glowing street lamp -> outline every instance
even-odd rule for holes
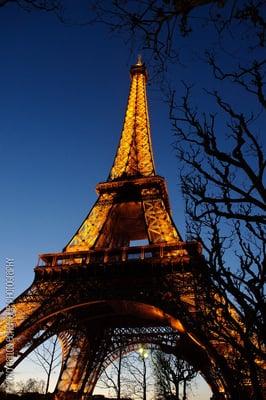
[[[147,349],[143,346],[141,344],[141,346],[138,351],[140,355],[141,358],[144,359],[148,357],[148,353]]]

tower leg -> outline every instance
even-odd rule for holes
[[[78,399],[77,394],[80,387],[80,381],[87,362],[87,356],[89,344],[86,336],[82,333],[77,333],[73,338],[72,342],[67,355],[64,360],[58,382],[55,390],[54,399],[59,400],[71,400]]]
[[[102,362],[106,354],[106,351],[108,344],[102,330],[98,330],[94,331],[91,329],[84,333],[78,333],[73,339],[68,354],[65,358],[57,385],[54,394],[54,400],[83,400],[88,398],[92,393],[99,377]]]

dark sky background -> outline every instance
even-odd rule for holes
[[[69,25],[61,23],[52,13],[38,12],[28,12],[11,3],[0,9],[0,118],[1,228],[0,233],[2,276],[4,275],[4,261],[7,256],[15,259],[16,295],[29,286],[33,278],[33,270],[39,253],[61,251],[88,212],[96,199],[95,185],[107,178],[114,157],[122,126],[129,88],[129,67],[137,58],[137,51],[132,53],[124,37],[110,34],[104,25],[92,26]],[[203,110],[210,111],[214,108],[212,99],[207,97],[202,88],[212,89],[216,87],[224,93],[228,93],[239,108],[250,110],[251,106],[235,91],[223,84],[214,81],[204,60],[202,50],[218,41],[216,33],[211,27],[205,27],[204,20],[200,18],[204,8],[197,12],[196,24],[204,29],[195,29],[187,39],[180,39],[179,45],[182,63],[172,66],[171,79],[175,82],[178,96],[184,93],[182,80],[194,84],[194,102]],[[181,234],[185,238],[184,205],[178,184],[179,164],[172,145],[174,138],[168,118],[168,107],[162,100],[162,94],[153,80],[148,86],[148,95],[154,154],[158,174],[165,176],[168,182],[170,198],[174,219]],[[233,61],[246,60],[250,55],[238,45],[236,49],[228,37],[226,52],[222,51],[224,65],[229,68],[232,58],[226,56],[234,54]],[[87,13],[77,7],[72,18],[78,20]],[[221,123],[219,140],[226,146],[231,146],[224,140],[225,134]],[[1,289],[5,286],[2,279]]]

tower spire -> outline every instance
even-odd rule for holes
[[[140,53],[138,56],[138,57],[136,65],[142,65],[143,64],[142,61],[142,57]]]
[[[140,177],[155,176],[155,171],[151,139],[146,91],[147,73],[145,65],[142,61],[141,56],[138,56],[137,63],[131,66],[130,72],[131,80],[130,90],[122,132],[114,163],[109,176],[109,180],[115,180],[127,177]]]

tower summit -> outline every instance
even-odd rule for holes
[[[150,127],[146,91],[147,73],[146,68],[139,57],[137,63],[131,67],[130,71],[131,79],[131,85],[122,132],[120,141],[112,169],[109,176],[109,180],[115,180],[124,177],[151,176],[155,176],[155,169],[154,165],[150,131]]]

